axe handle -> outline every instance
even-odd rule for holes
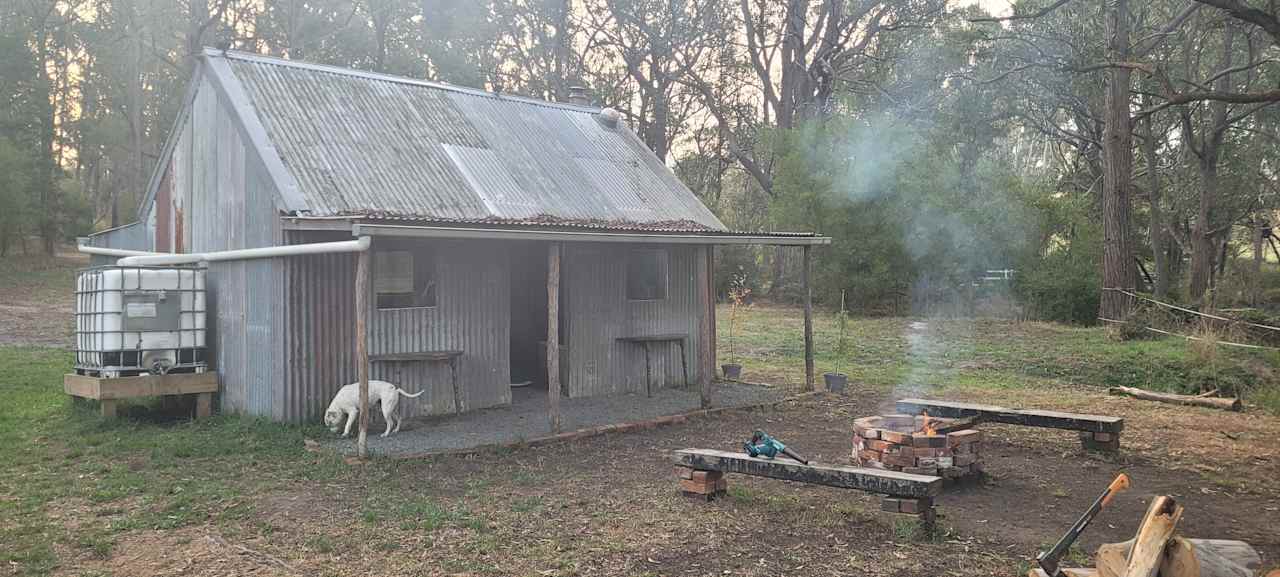
[[[1129,478],[1122,472],[1114,479],[1093,504],[1075,523],[1061,539],[1049,550],[1040,554],[1036,560],[1040,567],[1051,577],[1060,577],[1062,573],[1058,565],[1061,558],[1084,530],[1102,509],[1109,505],[1114,495],[1121,491],[1128,489],[1130,485]]]

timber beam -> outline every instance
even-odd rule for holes
[[[734,473],[850,489],[899,497],[916,498],[934,497],[940,494],[943,486],[943,479],[939,477],[904,473],[886,470],[826,465],[808,465],[782,458],[772,460],[753,457],[740,453],[701,449],[686,449],[674,451],[673,458],[675,465],[695,470]]]

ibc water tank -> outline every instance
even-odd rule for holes
[[[76,282],[76,368],[78,373],[104,377],[130,376],[147,373],[160,374],[171,372],[204,372],[206,367],[205,344],[206,329],[205,296],[205,269],[194,267],[171,267],[105,266],[79,270]]]

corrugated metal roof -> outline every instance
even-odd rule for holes
[[[570,225],[577,223],[632,230],[683,228],[706,231],[726,231],[725,227],[622,122],[613,128],[600,120],[598,109],[496,94],[410,79],[231,52],[206,51],[208,58],[225,58],[288,171],[295,177],[309,216],[356,216],[448,222],[480,222]]]

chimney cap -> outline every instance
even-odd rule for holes
[[[568,102],[574,104],[582,106],[590,106],[590,101],[588,93],[589,87],[580,82],[573,82],[568,88]]]

